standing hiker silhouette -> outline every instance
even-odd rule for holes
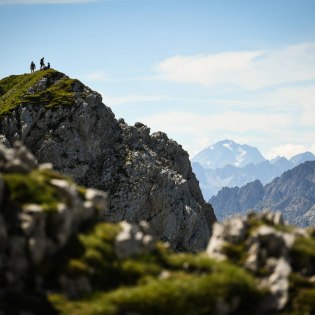
[[[44,57],[40,59],[40,69],[43,69],[45,67],[44,58]]]
[[[32,61],[30,65],[31,74],[32,73],[35,71],[36,67],[33,61]]]

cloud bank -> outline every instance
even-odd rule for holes
[[[211,87],[222,84],[233,85],[248,89],[258,89],[274,85],[292,82],[297,82],[315,79],[315,43],[311,42],[272,50],[222,52],[215,54],[183,56],[181,55],[169,58],[159,63],[155,69],[159,79],[183,83],[193,83]]]

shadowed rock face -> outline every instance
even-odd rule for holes
[[[129,126],[123,120],[117,121],[111,110],[102,103],[101,96],[76,80],[72,80],[55,70],[47,79],[43,71],[43,76],[20,97],[23,101],[8,113],[0,117],[0,142],[9,147],[17,140],[21,140],[37,158],[40,163],[51,162],[58,171],[70,175],[80,184],[108,191],[109,195],[109,209],[105,213],[105,218],[113,222],[124,220],[131,222],[139,222],[143,220],[150,222],[153,230],[162,240],[170,242],[171,246],[178,250],[200,250],[206,247],[215,218],[212,207],[204,201],[195,176],[192,172],[188,154],[174,141],[168,139],[167,135],[161,132],[150,134],[150,129],[141,123]],[[58,106],[59,96],[50,100],[53,104],[47,103],[47,94],[53,87],[54,95],[63,95]],[[68,88],[66,97],[71,98],[66,100],[63,91],[64,85],[59,83],[66,79]]]

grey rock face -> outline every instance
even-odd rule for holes
[[[74,96],[74,105],[49,109],[31,104],[19,107],[9,115],[0,118],[0,140],[3,144],[12,146],[15,140],[21,140],[36,157],[40,163],[52,162],[56,170],[71,176],[80,184],[109,192],[109,207],[105,214],[105,218],[113,222],[124,220],[132,222],[148,221],[159,238],[170,243],[173,248],[179,250],[201,250],[206,247],[215,218],[212,207],[204,201],[195,176],[192,171],[188,155],[176,142],[171,140],[163,133],[150,134],[150,129],[139,122],[130,127],[121,119],[118,123],[111,110],[102,103],[102,96],[77,82],[73,88]],[[48,83],[43,80],[35,88],[44,89]]]
[[[254,273],[258,273],[262,270],[266,270],[264,276],[260,278],[260,286],[269,290],[270,295],[266,301],[266,308],[278,310],[282,309],[288,301],[289,295],[289,276],[292,270],[290,263],[289,252],[293,245],[297,237],[302,235],[306,231],[292,227],[290,232],[284,232],[277,230],[276,226],[283,223],[280,213],[274,213],[265,211],[258,214],[252,214],[242,217],[234,217],[226,220],[222,223],[215,223],[212,236],[208,245],[207,254],[211,257],[221,260],[227,260],[229,257],[227,249],[230,246],[242,246],[246,256],[244,263],[245,267]],[[250,225],[250,221],[253,219],[262,224],[254,229]]]

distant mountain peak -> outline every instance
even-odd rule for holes
[[[301,153],[296,155],[291,158],[290,159],[291,162],[296,166],[307,161],[310,161],[315,160],[315,155],[312,153],[308,151],[307,152]]]
[[[232,140],[225,139],[211,145],[196,155],[192,160],[192,168],[199,181],[201,189],[205,199],[209,200],[213,196],[223,187],[229,187],[242,186],[258,178],[263,184],[267,184],[287,170],[291,169],[298,165],[307,161],[315,160],[315,155],[310,152],[306,152],[298,154],[289,159],[282,156],[278,156],[270,160],[266,160],[255,147],[244,144],[239,144]]]
[[[262,155],[257,148],[247,145],[237,143],[232,140],[226,139],[211,145],[197,154],[192,160],[194,162],[198,162],[202,167],[209,169],[214,169],[223,167],[227,165],[230,165],[238,167],[242,167],[252,163],[257,164],[265,160],[265,159]]]

